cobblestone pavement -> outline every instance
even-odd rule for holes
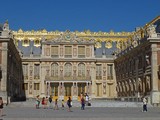
[[[142,106],[138,107],[123,107],[118,106],[110,107],[86,107],[86,109],[85,110],[81,110],[80,107],[76,106],[77,107],[72,107],[72,112],[68,112],[67,108],[66,107],[63,111],[60,107],[59,110],[47,109],[39,108],[41,109],[35,109],[35,107],[34,106],[30,107],[19,105],[18,106],[18,102],[16,105],[14,104],[8,106],[4,108],[3,113],[4,111],[4,115],[0,118],[0,120],[160,120],[160,108],[156,107],[148,107],[148,112],[142,112]],[[109,102],[108,105],[109,103],[115,104],[113,102]],[[121,106],[123,104],[121,103],[119,103]],[[116,105],[118,105],[119,104],[117,103],[115,103]],[[124,104],[126,104],[127,103],[123,103]]]

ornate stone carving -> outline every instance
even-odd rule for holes
[[[138,44],[137,40],[134,40],[132,43],[133,48],[134,47],[138,46]]]
[[[97,48],[101,48],[101,43],[100,42],[96,42],[95,47]]]
[[[32,82],[29,82],[29,94],[32,94]]]
[[[149,37],[153,37],[154,34],[156,34],[156,26],[154,25],[149,25],[149,27],[147,29],[147,33]]]
[[[80,31],[71,32],[68,30],[65,32],[61,32],[56,30],[56,31],[47,32],[45,29],[37,31],[32,30],[30,31],[24,31],[21,29],[17,30],[19,31],[13,31],[13,33],[15,40],[25,40],[25,39],[30,41],[31,40],[38,40],[42,42],[42,43],[47,42],[51,43],[58,42],[67,42],[78,43],[82,43],[86,42],[95,44],[95,43],[105,41],[112,41],[110,42],[117,41],[126,41],[128,36],[132,34],[131,32],[117,32],[117,33],[112,31],[108,32],[93,32],[89,31],[79,32]],[[109,46],[109,48],[113,46],[109,43],[110,44],[105,46],[108,48]],[[101,47],[102,46],[97,46],[99,47]],[[37,46],[37,44],[34,45]],[[98,45],[94,45],[96,46]]]
[[[112,48],[112,42],[111,41],[107,41],[105,45],[105,47],[109,49],[110,48]]]

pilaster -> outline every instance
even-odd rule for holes
[[[6,42],[2,43],[2,57],[3,55],[2,60],[2,67],[1,65],[2,72],[1,85],[1,89],[0,94],[3,99],[4,103],[7,103],[7,63],[8,59],[7,61],[8,55],[8,44],[9,43]]]
[[[151,72],[152,76],[151,77],[152,81],[152,85],[151,83],[152,87],[151,102],[154,106],[154,104],[159,104],[160,103],[159,99],[160,100],[159,96],[160,94],[158,91],[158,77],[157,73],[158,69],[157,62],[157,44],[152,44],[151,47],[152,54],[151,59]]]
[[[92,93],[91,94],[92,98],[95,98],[96,92],[96,86],[95,79],[96,81],[96,76],[95,63],[92,63],[91,70],[91,77],[92,85],[92,89],[91,87]]]
[[[41,69],[41,96],[44,97],[45,95],[45,82],[44,79],[45,81],[45,76],[46,70],[45,66],[42,66]]]

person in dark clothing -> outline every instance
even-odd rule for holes
[[[52,96],[50,96],[49,99],[49,108],[53,108],[52,101]]]
[[[83,96],[81,99],[81,110],[84,110],[85,108],[85,100]]]
[[[68,111],[71,112],[71,106],[72,108],[71,103],[71,98],[69,96],[67,102],[68,107]]]

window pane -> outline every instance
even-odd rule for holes
[[[53,63],[51,66],[51,76],[58,76],[58,64],[57,63]]]
[[[81,63],[78,65],[78,76],[85,76],[85,64]]]
[[[102,65],[101,64],[97,64],[96,67],[96,79],[100,79],[98,80],[102,79]]]

